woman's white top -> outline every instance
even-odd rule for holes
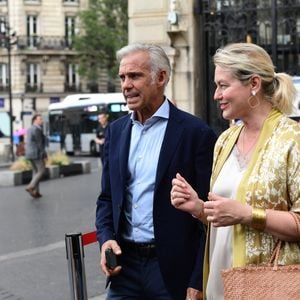
[[[232,232],[233,226],[219,227],[218,228],[211,226],[209,246],[209,274],[206,293],[207,300],[224,300],[223,283],[220,270],[232,267]],[[246,169],[246,166],[240,166],[238,158],[238,153],[236,145],[224,165],[214,184],[212,192],[220,196],[232,199],[235,199],[238,186]]]

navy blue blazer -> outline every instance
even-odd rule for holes
[[[197,192],[200,198],[206,199],[208,195],[213,155],[213,149],[216,139],[214,132],[202,121],[198,118],[180,110],[170,103],[170,114],[160,153],[157,170],[153,207],[153,221],[156,249],[160,267],[166,285],[173,298],[180,300],[185,299],[186,290],[189,286],[202,291],[202,278],[203,258],[205,242],[205,234],[204,225],[192,216],[173,207],[170,200],[171,182],[178,171],[190,183]],[[102,177],[102,189],[97,201],[96,222],[97,236],[100,246],[106,241],[110,239],[120,240],[120,227],[123,207],[125,200],[126,181],[128,172],[127,166],[132,123],[129,114],[111,123],[107,131],[104,153],[104,163]]]

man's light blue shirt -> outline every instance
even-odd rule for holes
[[[136,242],[150,242],[154,240],[153,219],[153,201],[156,175],[159,156],[169,117],[170,106],[166,99],[155,114],[143,124],[136,120],[134,112],[131,117],[132,121],[132,129],[128,163],[129,177],[127,184],[127,199],[125,207],[126,231],[123,235],[124,239]]]

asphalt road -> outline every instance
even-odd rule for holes
[[[0,300],[62,300],[71,299],[65,244],[65,233],[86,233],[94,230],[95,210],[96,198],[99,192],[101,172],[97,158],[78,158],[91,160],[92,170],[91,174],[80,175],[43,181],[40,187],[43,198],[33,199],[25,191],[25,186],[5,187],[0,187]],[[104,299],[105,291],[105,279],[99,268],[99,251],[97,243],[85,246],[85,266],[88,297],[92,299]]]

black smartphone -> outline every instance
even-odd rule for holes
[[[109,248],[105,250],[106,264],[109,269],[113,270],[117,265],[117,258],[115,254],[111,248]]]

